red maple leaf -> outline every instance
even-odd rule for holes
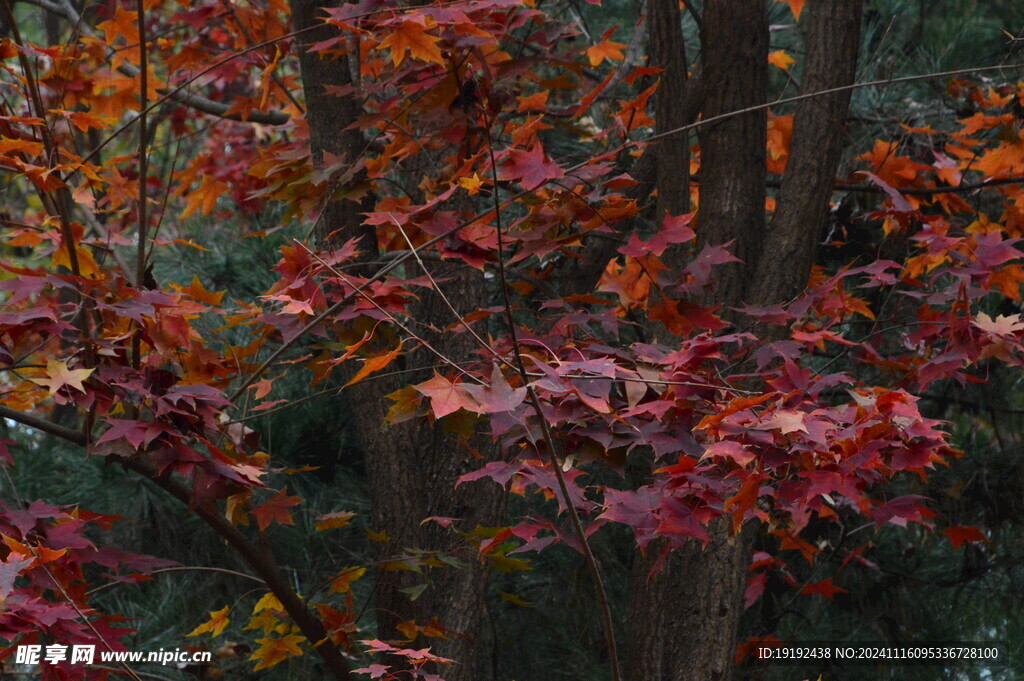
[[[286,489],[282,489],[261,505],[252,510],[260,530],[265,530],[273,521],[283,525],[293,525],[293,521],[290,513],[287,509],[301,503],[302,499],[298,497],[286,496]]]
[[[525,190],[533,190],[550,180],[564,177],[564,172],[559,165],[547,159],[539,142],[537,142],[528,150],[512,149],[501,163],[498,172],[498,180],[519,180]]]
[[[836,593],[847,593],[846,590],[832,584],[831,578],[829,578],[818,582],[809,584],[803,587],[800,592],[801,595],[820,595],[830,599],[834,597]]]
[[[959,525],[943,529],[942,531],[949,540],[955,550],[965,543],[972,542],[988,541],[984,534],[976,527]]]

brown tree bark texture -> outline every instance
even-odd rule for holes
[[[771,229],[765,232],[765,118],[763,112],[734,117],[706,131],[701,138],[701,190],[697,225],[698,239],[704,244],[732,243],[731,251],[744,261],[722,271],[704,302],[722,306],[726,318],[733,317],[728,308],[747,301],[763,304],[789,299],[803,289],[816,255],[816,238],[827,212],[831,188],[841,157],[849,95],[835,95],[803,102],[797,108],[789,162]],[[730,539],[723,523],[711,528],[712,540],[705,549],[693,542],[669,555],[660,571],[651,572],[658,555],[656,549],[634,566],[630,612],[630,679],[637,681],[728,681],[734,677],[733,663],[753,527]],[[709,0],[705,5],[702,34],[703,66],[707,92],[702,115],[707,118],[765,102],[766,92],[767,18],[761,0]],[[811,92],[854,82],[863,0],[818,0],[808,5],[803,19],[808,43],[801,91]]]
[[[749,297],[753,304],[764,305],[782,302],[795,296],[805,285],[815,258],[817,242],[829,210],[829,202],[846,138],[845,122],[849,107],[850,91],[800,101],[797,105],[787,167],[783,177],[776,210],[753,281],[755,285]],[[806,57],[802,75],[801,94],[845,86],[854,83],[859,45],[863,0],[817,0],[807,5],[802,16],[806,34]]]
[[[405,384],[428,380],[430,372],[426,370],[398,378],[373,380],[350,387],[340,408],[348,404],[369,477],[374,528],[387,533],[388,541],[380,545],[380,560],[402,555],[407,547],[441,552],[461,560],[468,567],[424,569],[423,573],[379,570],[373,598],[380,637],[387,639],[400,637],[394,626],[409,619],[423,625],[436,616],[441,625],[457,633],[446,640],[432,639],[432,652],[459,662],[443,671],[447,681],[478,681],[474,657],[481,628],[487,572],[478,559],[474,547],[451,530],[421,520],[432,516],[460,518],[459,530],[471,531],[476,525],[497,526],[504,512],[505,492],[487,481],[455,486],[460,476],[478,467],[481,463],[439,426],[417,420],[389,427],[385,420],[390,402],[385,396]],[[303,49],[300,58],[313,160],[319,164],[326,153],[355,159],[367,143],[358,131],[347,129],[360,112],[352,99],[326,95],[324,85],[345,86],[352,81],[347,59],[326,60]],[[469,334],[436,332],[457,321],[438,295],[425,295],[411,316],[422,323],[415,328],[440,352],[458,362],[474,350]],[[375,251],[375,236],[361,227],[363,206],[347,199],[328,204],[314,232],[322,243],[339,243],[361,233],[364,251]],[[482,274],[465,267],[438,265],[432,276],[443,281],[444,293],[462,315],[485,305]],[[291,0],[295,30],[317,22],[320,0]],[[486,458],[496,449],[488,437],[480,435],[470,438],[469,446]],[[434,365],[436,357],[420,350],[406,360],[409,367]],[[330,38],[334,29],[325,25],[323,31],[312,31],[303,37],[304,46]],[[400,591],[426,583],[430,585],[414,600]]]
[[[627,668],[630,681],[729,681],[733,673],[733,657],[740,618],[748,557],[749,532],[731,538],[725,521],[710,527],[711,540],[706,547],[692,541],[671,552],[658,568],[659,545],[651,545],[646,556],[634,563],[628,620],[630,660]],[[759,250],[764,230],[766,119],[764,111],[733,117],[708,128],[701,136],[701,186],[696,229],[700,245],[731,243],[731,251],[745,262],[721,268],[703,304],[731,307],[743,300],[752,262]],[[702,116],[707,118],[764,103],[767,89],[768,20],[764,0],[707,0],[702,19],[702,67],[705,89]],[[677,196],[680,189],[668,186],[679,178],[667,172],[658,175],[658,195]],[[668,29],[660,26],[651,36],[658,40]],[[671,169],[670,158],[658,165]],[[682,53],[674,54],[676,60],[686,59]]]

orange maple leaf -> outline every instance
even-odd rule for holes
[[[219,306],[226,291],[212,292],[208,291],[199,280],[197,275],[194,275],[190,284],[186,287],[181,286],[173,283],[171,285],[175,290],[199,302],[205,303],[214,306]]]
[[[767,163],[768,171],[777,174],[782,174],[785,170],[787,164],[793,129],[794,114],[779,116],[769,115],[767,134],[767,148],[768,154]]]
[[[430,28],[412,20],[404,22],[378,45],[378,49],[390,48],[392,61],[396,68],[404,61],[407,47],[412,57],[422,61],[443,64],[442,54],[437,44],[439,39],[426,31]]]
[[[777,50],[769,53],[768,58],[769,64],[773,65],[782,70],[789,70],[790,66],[796,61],[784,50]]]
[[[587,49],[587,55],[590,62],[591,66],[596,66],[602,63],[606,59],[620,61],[624,59],[624,54],[622,50],[627,45],[620,43],[614,42],[604,38],[603,40]]]
[[[1018,135],[1018,139],[1011,142],[1002,142],[995,148],[987,151],[974,166],[988,178],[1014,175],[1024,171],[1024,131]]]
[[[135,45],[139,42],[138,21],[136,13],[127,10],[119,5],[115,5],[114,15],[111,19],[97,24],[97,28],[103,31],[106,44],[111,47],[119,36],[124,38],[127,44]]]
[[[799,21],[801,13],[802,13],[806,0],[778,0],[776,1],[786,3],[790,8],[795,19]]]
[[[330,590],[335,593],[347,593],[351,587],[351,583],[357,580],[366,572],[366,568],[347,568],[337,575],[331,582]]]
[[[517,112],[544,111],[550,94],[550,90],[542,90],[542,91],[529,95],[517,97],[519,103],[517,107]]]
[[[184,209],[180,217],[185,218],[201,208],[204,215],[208,215],[214,208],[218,198],[227,193],[230,188],[226,183],[211,176],[206,176],[199,187],[189,192]]]
[[[738,533],[746,517],[746,513],[753,508],[758,498],[761,482],[761,476],[752,474],[745,480],[737,494],[725,501],[724,510],[732,512],[733,518],[732,528],[734,533]]]
[[[258,664],[254,667],[254,671],[272,667],[292,656],[302,656],[303,652],[299,644],[307,639],[303,636],[295,634],[291,634],[278,638],[269,637],[256,640],[261,645],[248,660],[254,661],[259,660]]]
[[[359,382],[371,374],[384,368],[396,358],[402,349],[401,344],[394,349],[388,352],[368,358],[360,369],[356,374],[344,387],[348,387]]]

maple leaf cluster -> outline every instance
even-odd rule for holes
[[[877,141],[843,182],[877,189],[877,231],[906,239],[909,257],[818,265],[800,296],[778,305],[727,310],[703,303],[719,268],[739,261],[726,244],[699,243],[699,214],[650,216],[623,161],[645,150],[656,84],[628,100],[611,101],[610,88],[647,82],[654,70],[627,64],[613,28],[592,45],[576,46],[579,28],[551,20],[537,2],[481,0],[395,8],[365,1],[325,10],[329,37],[313,48],[323,59],[352,59],[353,82],[324,96],[359,97],[361,108],[351,127],[366,142],[357,157],[313,157],[298,85],[298,62],[284,4],[146,3],[144,51],[137,13],[117,1],[100,9],[104,19],[58,47],[0,42],[0,67],[19,104],[0,115],[0,164],[20,182],[16,216],[4,215],[0,326],[4,415],[75,443],[154,482],[198,514],[253,565],[268,586],[242,630],[261,631],[252,657],[257,671],[315,651],[347,649],[392,660],[356,670],[373,678],[438,678],[432,670],[451,661],[430,652],[374,639],[360,642],[353,586],[367,571],[361,565],[339,569],[328,582],[329,597],[306,604],[255,547],[264,534],[295,523],[304,499],[287,493],[286,470],[245,423],[251,417],[289,406],[276,386],[287,375],[348,389],[428,356],[436,368],[390,394],[388,422],[439,424],[470,451],[474,433],[487,432],[501,454],[462,478],[462,484],[487,478],[515,493],[553,502],[550,517],[530,516],[477,540],[480,555],[498,569],[518,569],[514,555],[562,544],[584,552],[586,537],[611,523],[627,526],[641,549],[710,541],[709,527],[721,519],[733,534],[749,521],[764,523],[781,548],[812,562],[819,549],[800,537],[810,523],[859,516],[879,526],[937,523],[924,498],[880,496],[882,484],[902,474],[922,476],[957,457],[944,423],[921,414],[920,395],[939,381],[979,382],[990,363],[1022,366],[1024,321],[998,304],[1020,301],[1024,199],[1015,177],[1024,169],[1024,134],[1012,108],[1024,98],[1024,84],[990,89],[960,80],[950,87],[979,111],[945,129],[909,128],[904,142]],[[163,563],[92,543],[82,535],[86,526],[106,530],[117,518],[36,502],[0,506],[0,637],[21,644],[50,639],[120,648],[130,629],[89,607],[87,571],[100,568],[109,579],[134,581]],[[155,252],[172,259],[205,246],[190,239],[186,221],[263,216],[278,208],[283,223],[244,235],[263,239],[289,221],[317,224],[328,203],[357,204],[364,236],[288,242],[280,248],[271,286],[256,300],[208,289],[200,279],[160,287],[144,276]],[[432,274],[439,265],[480,275],[502,292],[465,313],[444,296],[449,278]],[[602,238],[616,243],[591,292],[561,296],[558,278]],[[168,140],[197,136],[179,167],[168,143],[130,141],[127,129],[159,101]],[[793,120],[780,114],[769,122],[768,171],[784,171]],[[750,605],[785,561],[759,553],[747,592]],[[624,471],[627,462],[645,466],[643,485],[598,483],[597,469]],[[188,635],[218,637],[237,615],[222,606]],[[430,344],[437,333],[468,339],[469,358],[450,358]],[[991,200],[984,212],[944,189],[970,182]],[[447,321],[416,319],[426,296],[444,297]],[[985,540],[978,529],[957,525],[942,529],[953,546]],[[39,424],[59,406],[82,416],[78,429]],[[442,622],[406,624],[406,638],[446,636]],[[316,519],[317,532],[346,526],[353,514],[342,510]],[[841,590],[828,580],[802,586],[802,594],[831,597]],[[412,569],[441,562],[427,553],[391,562]],[[138,157],[166,160],[167,172],[143,171]],[[559,135],[573,135],[574,159],[557,152]],[[793,58],[773,52],[772,64],[788,70]],[[151,37],[180,27],[181,40]],[[805,3],[786,0],[797,19]]]

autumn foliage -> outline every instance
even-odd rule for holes
[[[174,496],[242,556],[263,584],[254,606],[226,594],[204,621],[182,624],[181,641],[210,648],[231,620],[252,634],[252,669],[267,669],[293,657],[319,655],[335,677],[439,679],[450,663],[428,647],[446,635],[445,614],[367,636],[351,586],[380,566],[342,564],[326,589],[285,579],[260,538],[293,521],[305,504],[288,477],[307,475],[262,448],[251,423],[263,412],[289,408],[277,381],[300,374],[311,390],[365,385],[397,371],[423,370],[387,396],[387,427],[434,423],[479,461],[458,483],[490,480],[492,493],[552,500],[548,515],[531,514],[474,537],[478,561],[507,560],[557,545],[588,554],[587,538],[611,524],[627,527],[640,550],[662,556],[679,546],[710,541],[709,527],[762,527],[779,551],[754,554],[745,599],[749,606],[789,560],[815,561],[819,548],[801,537],[808,524],[858,517],[873,523],[938,527],[955,546],[985,540],[976,528],[944,525],[921,496],[891,496],[885,483],[900,475],[921,476],[957,457],[944,422],[923,416],[918,397],[940,381],[980,382],[993,364],[1021,366],[1024,203],[1023,85],[948,78],[948,95],[975,113],[857,150],[834,190],[857,192],[861,213],[814,238],[824,244],[801,294],[769,305],[721,305],[713,297],[719,268],[738,265],[730,244],[701,238],[700,146],[691,144],[690,213],[657,215],[630,168],[665,139],[652,139],[660,70],[629,55],[628,26],[587,39],[575,22],[532,0],[473,0],[409,4],[361,1],[323,10],[330,37],[311,48],[325,60],[345,60],[349,83],[324,86],[324,96],[358,103],[349,129],[363,145],[346,154],[313,156],[295,32],[286,3],[108,1],[78,10],[55,0],[15,6],[3,0],[8,37],[0,39],[0,166],[5,170],[0,287],[0,416],[64,439]],[[8,494],[0,506],[0,638],[13,644],[59,641],[121,651],[130,641],[132,622],[90,606],[91,588],[108,580],[139,581],[170,563],[94,540],[122,519],[91,512],[86,498],[55,506]],[[151,263],[208,246],[187,225],[199,218],[247,243],[298,223],[308,238],[289,239],[280,249],[273,285],[257,299],[211,289],[200,275],[188,282],[155,282]],[[794,118],[777,105],[767,116],[767,171],[785,173]],[[591,290],[566,293],[563,277],[588,256],[588,245],[613,240],[614,247]],[[453,271],[481,277],[484,301],[452,300],[446,293]],[[46,678],[104,678],[132,671],[58,665],[43,668]],[[321,220],[329,204],[356,206],[362,234]],[[438,567],[446,557],[412,550],[393,561],[391,569]],[[49,43],[37,21],[47,12],[66,24],[69,38]],[[341,508],[314,521],[319,533],[347,525],[354,513]],[[450,356],[432,342],[440,333],[473,346],[468,356]],[[828,581],[791,585],[802,594],[831,597],[840,589]],[[440,300],[437,318],[417,318],[416,307],[430,295]],[[800,56],[772,50],[771,69],[789,70]],[[0,443],[3,466],[17,459],[16,442]],[[422,519],[454,533],[458,518]],[[274,210],[275,226],[249,228]],[[480,449],[479,433],[494,445],[494,457]],[[857,248],[866,231],[879,249]],[[856,569],[859,548],[842,555]],[[788,1],[796,19],[806,3]]]

